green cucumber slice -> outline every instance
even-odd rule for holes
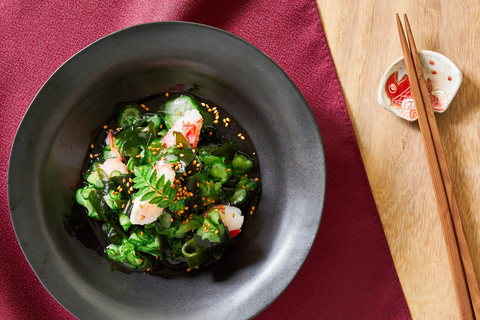
[[[177,120],[184,116],[185,112],[192,110],[197,110],[200,112],[199,106],[195,103],[191,97],[184,95],[182,95],[177,98],[167,101],[164,106],[162,111],[165,115],[164,118],[167,128],[170,129],[174,124]]]
[[[132,124],[136,121],[141,119],[141,112],[139,108],[133,105],[127,105],[120,113],[118,117],[117,118],[118,126],[124,128]]]

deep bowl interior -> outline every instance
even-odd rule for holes
[[[68,310],[80,319],[130,319],[138,317],[145,319],[234,319],[251,318],[268,306],[288,286],[307,256],[319,226],[325,193],[325,167],[323,149],[318,127],[306,102],[296,87],[278,66],[252,45],[226,32],[198,24],[174,22],[163,22],[140,25],[122,30],[100,40],[81,51],[59,68],[38,93],[23,120],[15,138],[9,166],[8,189],[11,217],[18,240],[31,266],[48,291]],[[198,85],[201,95],[226,109],[249,133],[258,152],[263,185],[262,197],[257,212],[249,218],[245,231],[233,249],[218,262],[200,271],[169,278],[111,271],[108,262],[64,231],[64,219],[71,209],[81,166],[89,143],[89,134],[111,114],[115,103],[165,91],[178,84]]]

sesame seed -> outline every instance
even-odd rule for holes
[[[173,223],[174,220],[171,216],[170,221],[171,222]]]
[[[192,152],[195,153],[196,151],[196,149],[192,149]]]
[[[106,125],[102,127],[104,128],[102,129],[107,129],[108,127],[108,125]]]
[[[131,186],[129,190],[132,191],[133,191],[133,186]]]
[[[183,154],[178,155],[181,157],[185,157],[185,155]]]
[[[148,272],[152,269],[149,268],[147,268],[146,271]]]
[[[177,114],[179,115],[183,112],[180,111],[179,110]]]
[[[125,203],[123,203],[121,208],[124,209],[125,207]]]
[[[241,137],[243,135],[240,133],[239,132],[238,137]]]
[[[219,230],[215,230],[215,234],[218,234],[219,232]]]
[[[245,140],[245,137],[243,136],[239,137],[243,140]]]
[[[128,187],[130,187],[130,183],[128,181],[126,185]]]
[[[225,123],[225,127],[228,127],[229,123]]]
[[[158,153],[155,151],[151,154],[156,155]]]
[[[166,158],[165,157],[161,157],[161,160],[166,160]]]
[[[246,189],[246,186],[242,186],[243,189]]]
[[[90,145],[93,150],[94,146],[94,145],[92,144]]]
[[[141,107],[144,108],[145,108],[145,104],[141,104]]]
[[[191,271],[191,268],[187,268],[186,271],[189,272]]]
[[[213,132],[209,132],[210,135],[213,135]]]
[[[93,158],[93,156],[94,155],[90,154],[90,158]]]
[[[145,218],[146,217],[142,215],[141,218],[141,220],[144,220]]]
[[[168,91],[166,94],[165,92],[165,97],[168,97],[169,95]]]
[[[129,178],[129,182],[132,183],[133,182],[132,178]]]
[[[233,213],[232,215],[233,219],[235,217],[235,213]]]
[[[139,204],[141,205],[139,205],[140,209],[143,209],[143,205]],[[143,233],[142,234],[143,236]]]
[[[142,132],[148,132],[148,128],[146,128],[142,130],[144,131]]]
[[[141,158],[141,155],[137,155],[136,158]]]
[[[227,172],[230,172],[232,170],[230,169],[226,169]]]
[[[122,128],[118,127],[117,126],[116,131],[120,131],[121,129]]]
[[[214,124],[218,124],[218,120],[214,120],[213,122]]]

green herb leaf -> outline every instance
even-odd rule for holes
[[[158,181],[156,181],[155,189],[156,188],[158,190],[162,190],[164,188],[165,178],[165,174],[163,174]],[[165,191],[162,192],[165,193]]]
[[[146,193],[141,197],[141,199],[139,200],[144,201],[149,200],[153,198],[158,193],[155,191],[151,191]]]

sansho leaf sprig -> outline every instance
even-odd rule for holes
[[[133,187],[139,190],[136,196],[141,201],[151,200],[148,202],[152,204],[157,204],[158,207],[167,208],[174,213],[185,209],[184,205],[185,199],[175,199],[176,193],[175,187],[171,187],[171,183],[166,183],[164,174],[157,178],[157,170],[153,169],[149,164],[141,167],[134,167],[134,171],[135,177],[132,181],[135,183]]]

